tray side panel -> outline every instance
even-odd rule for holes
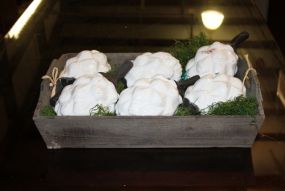
[[[145,148],[143,147],[152,148],[185,147],[250,147],[254,141],[257,132],[257,128],[253,118],[237,118],[213,117],[209,118],[201,117],[194,118],[180,117],[169,118],[165,117],[123,118],[117,117],[103,117],[99,118],[77,117],[66,117],[62,118],[37,118],[35,121],[42,136],[43,136],[48,148],[54,149],[63,148]]]

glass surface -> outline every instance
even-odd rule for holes
[[[284,186],[285,168],[285,116],[284,107],[276,94],[279,76],[284,70],[284,59],[260,12],[250,0],[172,0],[168,1],[156,0],[127,0],[123,1],[107,0],[43,0],[19,34],[17,39],[5,38],[1,43],[0,55],[1,63],[1,92],[0,96],[1,115],[0,142],[2,146],[0,159],[1,165],[0,178],[3,183],[0,187],[9,188],[28,188],[28,190],[39,190],[44,187],[49,186],[56,188],[84,188],[89,189],[106,187],[117,189],[128,188],[139,189],[147,188],[156,189],[172,188],[176,190],[190,188],[243,189],[248,188],[254,190],[269,188],[280,188]],[[63,54],[85,50],[95,49],[105,52],[127,52],[166,51],[178,40],[187,40],[203,31],[211,40],[229,43],[234,36],[243,31],[250,32],[250,38],[237,50],[240,56],[248,54],[251,62],[257,71],[261,87],[266,118],[251,149],[240,148],[184,149],[77,149],[47,150],[43,141],[32,120],[33,113],[39,96],[41,78],[47,70],[52,60]],[[201,12],[211,9],[224,13],[224,20],[221,26],[216,30],[208,30],[202,25]]]

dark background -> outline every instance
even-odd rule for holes
[[[1,0],[0,3],[0,38],[2,38],[10,28],[17,19],[20,14],[24,11],[31,1],[32,0]],[[270,29],[272,33],[280,47],[281,51],[282,49],[283,55],[285,52],[285,28],[282,24],[282,12],[283,11],[282,1],[271,0],[269,1],[267,22]]]

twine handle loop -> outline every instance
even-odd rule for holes
[[[251,63],[249,59],[249,55],[247,54],[245,54],[244,57],[247,63],[248,67],[248,69],[247,69],[243,78],[243,81],[242,82],[244,86],[245,84],[246,79],[248,79],[249,72],[252,71],[256,74],[257,74],[256,70],[253,68]]]
[[[59,78],[59,74],[58,69],[59,68],[55,67],[52,69],[52,73],[51,76],[47,75],[42,76],[43,81],[44,79],[48,79],[50,81],[49,86],[53,88],[52,89],[50,97],[53,97],[54,96],[56,92],[55,93],[56,89],[56,85]]]

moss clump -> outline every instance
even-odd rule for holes
[[[112,65],[111,69],[107,72],[105,73],[108,75],[113,76],[117,73],[119,68],[118,65]]]
[[[103,106],[104,105],[98,104],[97,105],[90,109],[89,114],[90,112],[90,116],[114,116],[115,114],[116,113],[110,112],[108,108]]]
[[[232,100],[225,102],[219,102],[210,106],[207,114],[210,115],[248,115],[253,116],[257,114],[258,110],[258,105],[257,101],[255,97],[247,97],[239,96]]]
[[[121,81],[119,81],[116,87],[117,92],[120,94],[125,88],[125,86],[123,82]]]
[[[178,40],[170,50],[171,54],[179,60],[182,66],[183,69],[183,71],[188,61],[194,57],[198,49],[203,46],[207,45],[211,42],[209,40],[204,33],[200,33],[199,35],[195,36],[191,39],[190,40],[185,42],[179,41]]]
[[[200,115],[200,113],[199,109],[195,106],[189,106],[179,105],[176,111],[175,115],[177,116],[181,116],[196,115]]]
[[[55,112],[53,107],[49,105],[48,106],[44,106],[40,111],[40,115],[43,116],[56,116],[57,115],[56,112]]]

